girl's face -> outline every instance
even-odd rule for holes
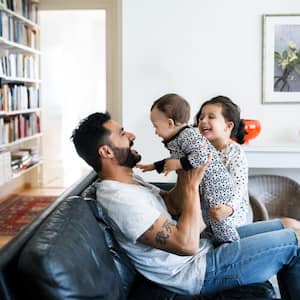
[[[233,122],[225,120],[225,119],[222,113],[222,104],[206,104],[202,109],[202,111],[198,121],[198,127],[201,134],[214,144],[214,143],[227,142],[229,141],[231,132],[233,128]]]
[[[154,107],[151,112],[150,114],[150,118],[154,128],[155,128],[155,134],[162,138],[166,140],[170,138],[174,135],[174,123],[172,119],[166,117],[164,113],[159,110],[155,107]]]

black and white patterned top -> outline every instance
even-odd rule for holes
[[[203,217],[205,222],[213,230],[213,235],[217,242],[227,242],[239,239],[238,233],[235,229],[235,224],[234,220],[236,211],[238,207],[234,200],[236,191],[234,181],[221,160],[219,154],[212,144],[197,130],[199,129],[189,126],[185,126],[174,136],[171,139],[163,141],[166,147],[170,152],[172,158],[179,159],[184,170],[187,170],[198,167],[206,162],[209,153],[212,153],[213,157],[205,172],[200,188]],[[233,207],[234,212],[231,216],[220,222],[217,222],[210,219],[208,211],[209,207],[218,204],[225,204]],[[162,173],[165,160],[163,160],[155,163],[156,170]]]
[[[246,156],[244,151],[241,146],[237,142],[232,142],[225,148],[218,152],[222,162],[226,167],[228,171],[231,175],[236,186],[236,190],[234,200],[236,204],[236,216],[234,221],[236,226],[240,226],[249,223],[253,222],[253,216],[252,211],[250,207],[248,189],[248,164]]]

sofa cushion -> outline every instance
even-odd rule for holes
[[[25,299],[73,299],[71,300],[87,299],[123,300],[125,298],[120,278],[106,244],[103,232],[99,226],[87,204],[82,198],[77,197],[71,197],[62,202],[56,210],[51,214],[25,246],[19,258],[18,267],[24,279],[24,287],[26,294]]]
[[[108,224],[104,220],[103,215],[103,211],[97,203],[96,196],[96,184],[92,184],[82,192],[81,196],[86,200],[90,207],[100,227],[104,234],[105,240],[113,259],[115,265],[118,272],[120,276],[125,295],[127,296],[135,280],[136,275],[136,271],[133,265],[125,252],[119,245],[115,238],[114,238],[112,230]]]

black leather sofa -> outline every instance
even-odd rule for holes
[[[48,208],[32,223],[0,250],[0,299],[6,300],[33,299],[46,300],[63,299],[82,300],[86,299],[125,300],[194,300],[198,299],[209,300],[225,300],[232,299],[255,300],[272,299],[275,291],[269,282],[226,291],[209,297],[178,295],[166,290],[151,282],[136,273],[126,256],[118,246],[110,232],[110,228],[102,221],[101,214],[95,203],[95,191],[92,183],[96,178],[96,174],[92,171],[90,174],[72,186]],[[159,184],[166,189],[170,188],[171,184]]]

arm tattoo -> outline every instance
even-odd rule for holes
[[[164,230],[158,232],[156,236],[156,242],[161,245],[165,245],[167,241],[170,236],[169,234],[173,233],[172,232],[172,226],[174,226],[174,224],[168,220],[167,220],[163,223],[162,227]]]
[[[174,226],[173,223],[168,220],[166,220],[162,226],[162,228],[166,230],[168,233],[172,233],[172,226]]]
[[[165,245],[167,241],[167,240],[169,237],[169,235],[164,233],[163,231],[159,231],[156,236],[156,242],[161,245]]]

